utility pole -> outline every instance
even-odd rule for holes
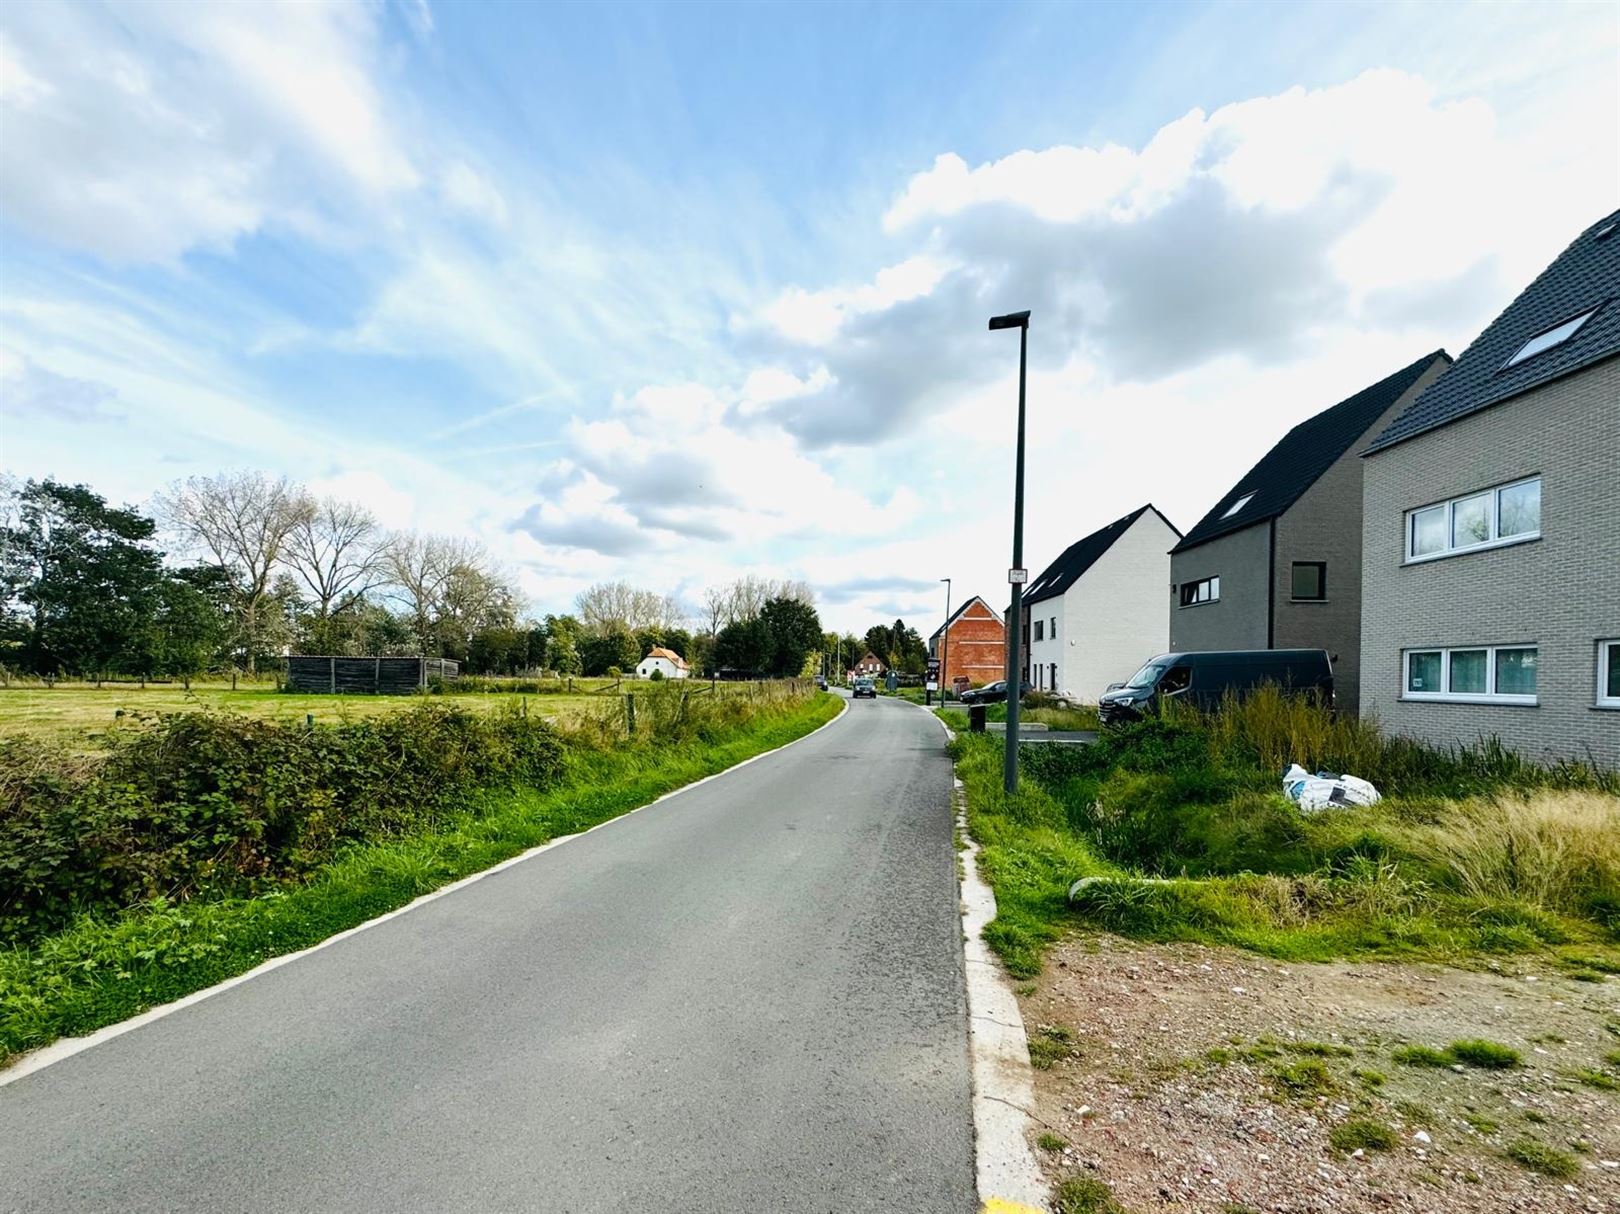
[[[947,587],[946,596],[945,622],[941,634],[939,686],[942,704],[947,703],[948,646],[951,617],[951,597],[952,579],[948,577],[941,579]]]
[[[1030,312],[1025,311],[990,318],[989,330],[1017,328],[1020,332],[1019,386],[1016,437],[1015,488],[1012,559],[1008,574],[1011,593],[1008,627],[1007,660],[1007,725],[1004,764],[1004,790],[1010,794],[1017,791],[1018,733],[1022,686],[1020,662],[1020,640],[1022,621],[1022,590],[1027,578],[1022,556],[1023,534],[1024,470],[1027,339]]]

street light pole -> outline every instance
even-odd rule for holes
[[[939,686],[942,704],[947,702],[948,641],[951,616],[951,596],[952,578],[940,578],[947,586],[945,620],[941,635]]]
[[[1022,563],[1027,336],[1030,312],[1024,311],[991,318],[989,330],[1016,328],[1020,331],[1019,381],[1016,448],[1012,565],[1008,574],[1011,587],[1011,603],[1009,612],[1007,654],[1007,724],[1004,763],[1004,790],[1010,794],[1016,792],[1018,780],[1017,764],[1022,683],[1019,655],[1022,618],[1022,592],[1027,573]]]

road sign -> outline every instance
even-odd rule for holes
[[[1008,570],[1008,583],[1020,585],[1027,583],[1028,579],[1028,570],[1025,568],[1012,568]]]

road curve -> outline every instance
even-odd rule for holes
[[[842,719],[798,744],[0,1088],[0,1210],[257,1211],[261,1210],[880,1211],[963,1214],[974,1209],[969,1065],[947,764],[941,730],[912,706],[885,700],[852,703]]]

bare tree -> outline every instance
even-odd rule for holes
[[[286,478],[272,478],[263,473],[242,471],[187,478],[154,499],[159,514],[187,546],[199,552],[229,575],[233,602],[249,673],[254,673],[275,571],[282,561],[288,537],[313,508],[306,491]]]
[[[679,626],[685,617],[678,600],[673,596],[635,587],[624,581],[594,584],[576,597],[575,612],[587,634],[600,635],[615,627],[622,627],[632,632],[644,629],[669,629]]]
[[[403,533],[393,537],[386,547],[385,556],[388,581],[411,617],[416,640],[423,655],[438,656],[434,626],[445,587],[461,555],[457,541],[445,537]]]
[[[716,636],[720,628],[733,619],[732,608],[733,599],[731,587],[727,585],[707,586],[703,593],[703,618],[707,624],[707,631],[711,637]]]
[[[362,506],[329,497],[316,502],[300,517],[287,538],[284,561],[294,571],[310,593],[318,619],[325,622],[334,610],[363,597],[382,578],[385,562],[380,529],[374,516]]]
[[[385,549],[387,580],[412,619],[412,626],[424,655],[442,656],[446,640],[464,646],[474,632],[486,627],[513,625],[523,603],[510,577],[500,570],[484,548],[474,541],[453,537],[406,533],[395,536]]]

